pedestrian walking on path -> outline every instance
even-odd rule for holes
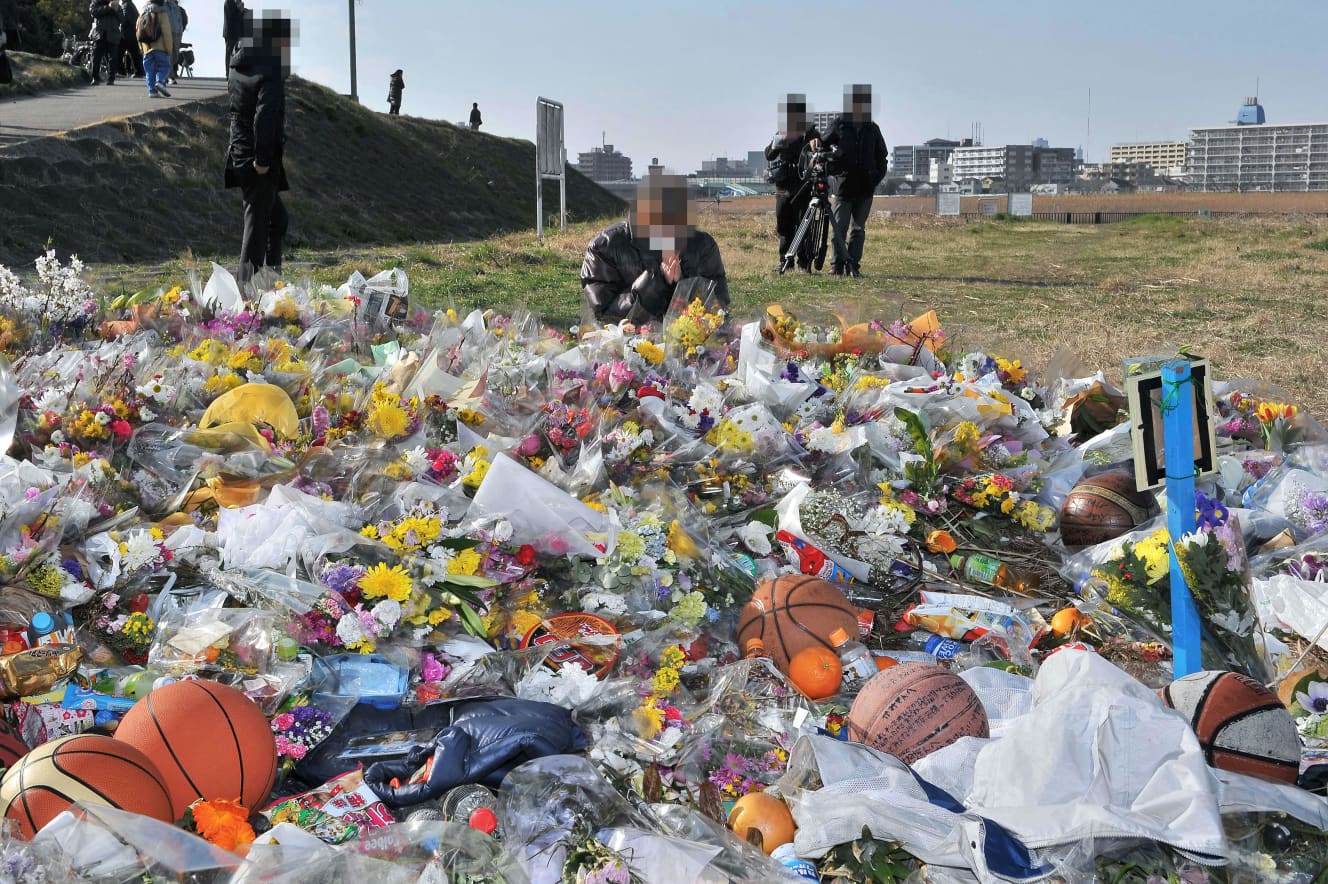
[[[171,97],[166,85],[170,70],[173,40],[168,16],[161,0],[148,0],[138,20],[136,34],[144,60],[145,75],[149,97]]]

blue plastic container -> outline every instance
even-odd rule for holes
[[[401,701],[407,690],[409,671],[378,655],[342,654],[323,658],[319,663],[325,668],[327,677],[322,688],[317,694],[333,698],[358,698],[358,703],[366,703],[381,709],[394,709],[400,706]]]

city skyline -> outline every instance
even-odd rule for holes
[[[534,101],[540,94],[566,103],[568,161],[607,140],[642,170],[655,155],[671,170],[690,173],[716,157],[742,158],[768,141],[776,125],[776,105],[786,92],[804,92],[814,110],[838,110],[843,84],[868,81],[875,88],[876,116],[890,145],[969,137],[973,122],[982,124],[985,144],[1027,144],[1039,136],[1060,147],[1084,147],[1088,162],[1103,161],[1114,143],[1186,139],[1191,128],[1225,124],[1258,85],[1271,123],[1328,120],[1316,35],[1328,28],[1328,4],[1290,3],[1277,8],[1293,27],[1251,19],[1248,5],[1229,0],[1183,1],[1160,7],[1142,0],[1121,0],[1106,13],[1040,0],[1009,7],[957,0],[901,8],[828,0],[811,10],[805,4],[733,2],[718,8],[692,0],[674,0],[666,16],[629,5],[605,14],[602,6],[574,0],[552,7],[529,0],[512,0],[500,9],[422,0],[369,0],[356,5],[360,101],[385,112],[388,73],[405,69],[404,113],[461,122],[475,100],[484,113],[486,132],[533,139]],[[296,73],[341,92],[349,92],[346,0],[302,0],[286,7],[302,26],[292,62]],[[222,70],[221,3],[204,4],[187,2],[200,75],[218,75]],[[808,16],[826,26],[805,48],[814,65],[800,60]]]

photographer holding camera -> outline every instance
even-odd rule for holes
[[[869,84],[854,84],[844,90],[844,113],[832,126],[822,141],[832,152],[834,177],[830,185],[835,197],[833,211],[833,244],[832,275],[861,276],[860,265],[865,239],[865,224],[870,214],[874,190],[885,177],[888,153],[881,130],[871,119],[871,88]]]
[[[775,187],[775,216],[781,262],[790,246],[800,221],[811,200],[811,189],[805,186],[800,168],[804,149],[818,145],[820,136],[814,124],[808,124],[806,97],[801,94],[787,94],[786,101],[780,104],[780,129],[764,151],[767,162],[767,178]],[[797,255],[797,265],[800,270],[810,273],[814,244],[804,240]]]

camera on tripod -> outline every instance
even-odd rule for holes
[[[833,149],[807,146],[799,158],[798,169],[802,184],[799,196],[805,191],[810,192],[810,201],[786,252],[782,257],[779,272],[783,274],[793,267],[801,254],[803,267],[820,270],[824,266],[829,230],[829,177],[836,173],[835,164],[836,155]]]

